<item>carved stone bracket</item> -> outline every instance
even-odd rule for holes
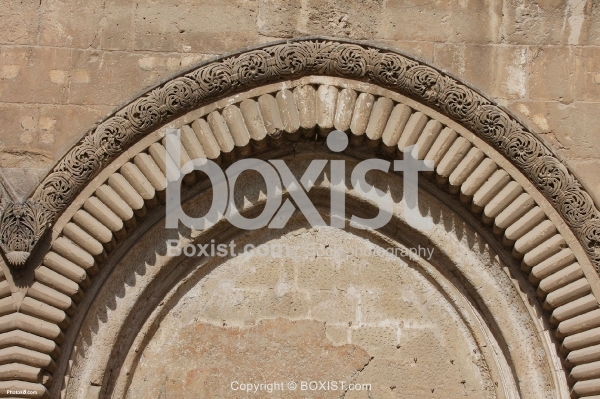
[[[6,200],[0,204],[0,247],[4,253],[9,264],[16,268],[22,268],[26,262],[38,241],[53,221],[53,213],[49,212],[45,205],[38,201],[30,199],[22,203],[19,203]]]
[[[59,216],[83,188],[104,166],[142,137],[172,119],[223,96],[268,83],[311,75],[336,76],[369,82],[391,89],[430,106],[460,123],[490,143],[517,166],[550,201],[559,212],[581,242],[596,269],[600,271],[600,212],[577,180],[546,146],[514,118],[473,90],[431,67],[394,52],[361,44],[342,42],[325,39],[302,39],[264,47],[217,59],[169,81],[140,97],[88,132],[82,140],[63,158],[39,186],[32,199],[25,204],[12,204],[6,208],[2,217],[2,248],[15,259],[14,265],[21,264],[43,232],[42,226]],[[30,204],[44,204],[47,212]],[[15,217],[16,212],[24,216]]]

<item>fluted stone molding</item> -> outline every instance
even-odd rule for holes
[[[221,58],[171,80],[134,101],[90,131],[58,164],[39,186],[32,199],[44,204],[48,209],[47,220],[55,220],[81,190],[84,185],[119,154],[150,131],[170,120],[202,104],[228,94],[271,82],[309,75],[337,76],[366,81],[394,90],[429,105],[462,124],[486,140],[517,165],[552,203],[576,234],[598,271],[600,271],[600,213],[590,196],[559,159],[533,134],[513,117],[472,89],[435,69],[398,53],[366,45],[322,39],[302,39],[264,47]],[[9,246],[2,235],[2,249]],[[23,226],[36,223],[29,219]],[[35,247],[36,239],[27,246]]]

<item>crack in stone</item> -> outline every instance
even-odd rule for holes
[[[374,356],[371,356],[368,360],[363,366],[362,368],[353,373],[351,382],[350,383],[355,384],[355,382],[358,377],[371,362],[374,358]],[[349,389],[349,384],[348,385],[345,390],[344,390],[340,396],[340,399],[346,398],[345,397]],[[372,398],[370,389],[368,392],[368,398]]]

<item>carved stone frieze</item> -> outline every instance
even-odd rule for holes
[[[91,130],[55,167],[40,185],[28,204],[41,203],[50,211],[44,214],[43,223],[38,223],[40,231],[30,228],[30,219],[21,218],[17,224],[13,215],[16,204],[6,207],[2,220],[2,248],[7,252],[21,247],[22,254],[31,251],[48,222],[53,222],[92,178],[119,154],[140,138],[172,119],[220,97],[268,83],[310,75],[336,76],[370,82],[398,92],[430,106],[465,126],[492,145],[518,167],[552,203],[582,243],[594,265],[600,272],[600,213],[578,181],[542,142],[511,116],[476,92],[434,68],[394,52],[366,45],[323,39],[303,39],[268,46],[217,59],[169,81],[140,97]],[[13,237],[28,237],[25,242],[11,244]],[[3,224],[5,219],[14,223],[8,227]]]

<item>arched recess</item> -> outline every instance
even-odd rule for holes
[[[598,264],[599,213],[592,201],[569,171],[536,136],[483,96],[434,69],[392,51],[343,42],[317,39],[284,43],[227,56],[171,80],[138,99],[89,132],[54,169],[26,204],[10,204],[3,209],[3,250],[17,257],[31,256],[12,296],[9,281],[2,281],[1,343],[4,359],[1,387],[27,388],[42,394],[49,388],[52,395],[68,392],[71,360],[76,355],[75,344],[90,305],[108,273],[102,264],[115,264],[126,247],[122,243],[152,226],[143,220],[147,214],[160,214],[166,181],[165,164],[173,161],[161,143],[166,127],[181,128],[185,141],[183,158],[205,156],[226,165],[243,156],[278,157],[301,150],[308,142],[317,141],[334,128],[348,132],[352,145],[349,154],[393,159],[406,145],[419,144],[419,159],[433,159],[436,170],[431,180],[454,197],[454,208],[467,207],[499,238],[483,240],[499,252],[511,251],[523,273],[520,291],[527,293],[526,283],[533,286],[544,310],[531,317],[548,323],[538,332],[554,331],[568,375],[567,382],[575,397],[600,395],[600,324]],[[561,370],[551,338],[547,337],[544,351],[554,370]],[[17,251],[4,239],[7,232],[25,237]],[[54,224],[50,236],[35,247],[49,221]],[[191,172],[183,178],[192,188],[199,176]],[[558,396],[562,371],[553,376]],[[89,394],[101,393],[101,388],[91,388]],[[12,281],[5,266],[4,274]]]

